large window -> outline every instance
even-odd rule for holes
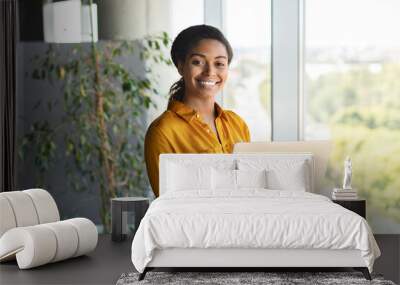
[[[263,141],[270,140],[271,136],[271,98],[271,74],[270,70],[271,62],[271,2],[263,0],[249,0],[244,4],[242,0],[231,0],[224,1],[223,9],[224,31],[234,50],[234,57],[230,67],[229,79],[223,95],[223,104],[225,108],[234,110],[245,120],[249,127],[252,141]]]
[[[327,189],[341,185],[343,170],[343,160],[349,154],[353,161],[353,185],[358,191],[358,195],[368,200],[368,219],[375,233],[400,233],[400,67],[400,18],[397,13],[400,9],[400,1],[396,0],[337,0],[333,1],[307,0],[305,12],[305,31],[306,37],[304,133],[306,139],[331,139],[333,143],[333,151],[328,171]]]
[[[223,108],[231,109],[243,117],[250,129],[252,141],[271,141],[271,124],[274,140],[295,140],[302,138],[309,140],[330,139],[334,143],[327,174],[327,179],[322,194],[330,196],[333,187],[341,186],[343,177],[343,162],[346,156],[351,156],[353,163],[353,185],[358,191],[359,196],[368,199],[368,219],[375,233],[400,233],[400,79],[400,34],[398,30],[400,19],[397,15],[400,10],[400,2],[396,0],[323,0],[275,1],[272,8],[271,0],[248,0],[244,6],[243,0],[197,0],[189,5],[183,0],[173,0],[171,32],[174,37],[177,32],[187,26],[204,22],[216,26],[222,30],[233,46],[234,58],[230,67],[229,79],[222,95]],[[165,86],[165,91],[178,77],[175,68]],[[274,75],[271,74],[271,61],[274,62]],[[303,89],[304,97],[299,99]]]

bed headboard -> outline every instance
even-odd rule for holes
[[[249,160],[280,160],[289,162],[292,161],[302,161],[306,162],[309,169],[309,177],[308,177],[310,188],[306,190],[314,193],[314,187],[315,175],[313,154],[309,153],[282,154],[274,153],[264,154],[259,154],[160,154],[159,177],[159,190],[160,196],[168,191],[166,186],[171,178],[168,172],[169,167],[175,164],[184,165],[185,167],[198,166],[210,166],[221,169],[237,169],[238,161]]]

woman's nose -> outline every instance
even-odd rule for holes
[[[206,63],[204,66],[203,74],[204,73],[208,75],[214,75],[216,72],[215,68],[211,65],[213,64]]]

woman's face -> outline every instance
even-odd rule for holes
[[[199,42],[188,54],[184,63],[178,63],[178,72],[183,76],[185,83],[185,96],[191,96],[214,97],[223,87],[228,76],[228,56],[226,48],[221,42],[211,39],[204,39]]]

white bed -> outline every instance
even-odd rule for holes
[[[314,193],[314,162],[311,154],[235,154],[231,155],[215,154],[165,154],[160,156],[160,197],[153,202],[142,221],[134,238],[132,246],[132,261],[137,270],[142,273],[141,280],[148,269],[159,267],[352,267],[361,269],[366,278],[370,278],[373,262],[381,254],[367,223],[362,217],[331,202],[328,198]]]

